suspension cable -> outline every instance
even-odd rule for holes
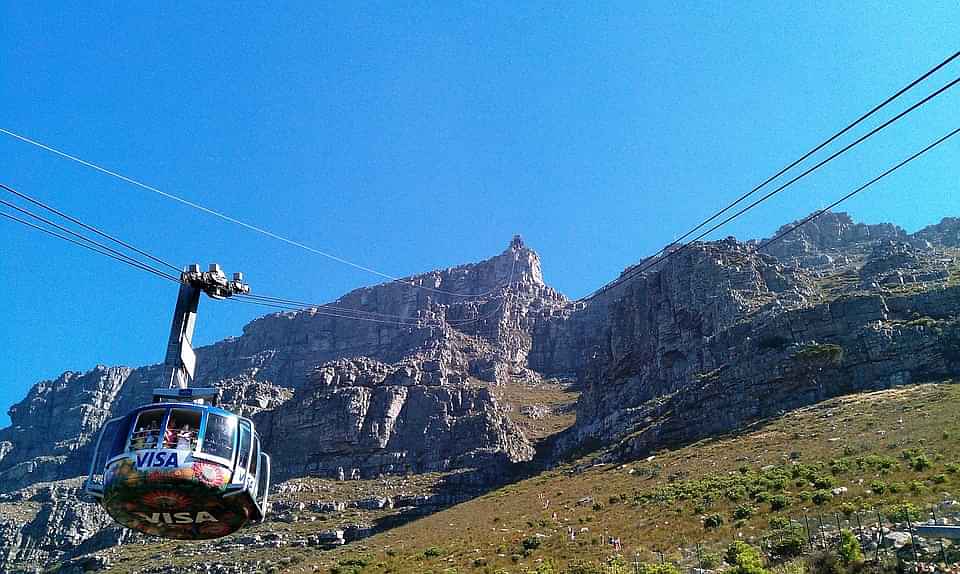
[[[163,276],[179,281],[176,277],[168,273],[162,272],[144,263],[140,262],[126,254],[80,234],[46,218],[0,198],[0,204],[4,205],[32,218],[42,222],[74,237],[81,241],[97,246],[101,250],[108,252],[115,258],[155,272],[162,273]]]
[[[913,154],[856,189],[843,196],[829,205],[819,210],[760,244],[755,250],[759,251],[780,240],[792,233],[802,226],[816,219],[837,206],[858,194],[889,175],[946,141],[960,132],[960,127],[955,129]]]
[[[940,88],[865,134],[851,143],[786,182],[698,235],[692,240],[682,245],[677,249],[666,253],[659,257],[655,255],[589,295],[580,301],[588,301],[605,292],[684,252],[702,238],[754,208],[782,191],[788,187],[861,143],[953,87],[960,82],[960,76]]]
[[[168,262],[138,248],[80,220],[53,207],[8,186],[0,183],[0,188],[46,210],[62,217],[83,228],[93,232],[120,245],[171,269],[178,274],[182,270],[178,267]]]
[[[0,127],[0,133],[8,135],[21,141],[52,153],[166,198],[260,234],[366,272],[422,290],[464,298],[483,298],[497,291],[501,286],[495,287],[484,293],[476,294],[464,294],[442,289],[419,285],[410,280],[386,273],[319,249],[269,230],[263,227],[244,221],[198,203],[160,189],[78,157],[38,141]]]
[[[179,279],[171,275],[130,259],[117,256],[93,246],[74,239],[15,216],[4,212],[0,211],[0,217],[4,217],[34,229],[87,249],[114,259],[123,263],[148,272],[170,281],[180,283]]]
[[[805,153],[747,192],[738,197],[732,202],[665,246],[653,255],[656,256],[671,249],[685,239],[713,221],[760,190],[779,177],[840,137],[862,122],[941,69],[960,56],[960,51],[957,51],[940,63],[927,71],[887,98],[831,136]]]

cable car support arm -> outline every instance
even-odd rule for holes
[[[200,272],[200,265],[191,265],[181,273],[181,282],[173,318],[163,368],[162,383],[166,388],[154,390],[154,402],[171,398],[190,398],[194,396],[210,394],[215,396],[215,389],[190,389],[190,384],[195,379],[196,357],[192,344],[193,335],[197,318],[197,311],[201,293],[205,293],[213,299],[223,299],[238,294],[245,294],[250,292],[249,285],[243,282],[243,273],[235,273],[230,281],[217,264],[211,264],[208,272]]]

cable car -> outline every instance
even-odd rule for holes
[[[140,407],[125,416],[113,419],[106,424],[100,434],[87,483],[87,492],[95,498],[115,521],[129,528],[163,537],[194,540],[220,537],[236,531],[249,522],[262,520],[266,513],[270,474],[270,457],[261,451],[259,437],[251,420],[214,406],[175,401],[156,403]]]
[[[102,429],[94,451],[85,488],[87,498],[100,504],[115,521],[131,529],[168,538],[194,540],[217,538],[234,532],[250,522],[262,520],[267,513],[270,478],[270,457],[262,451],[260,438],[251,420],[216,406],[218,390],[214,388],[189,388],[197,362],[191,344],[200,292],[205,292],[215,299],[250,291],[238,273],[229,282],[216,264],[202,274],[196,264],[181,273],[181,286],[164,364],[164,376],[171,388],[154,389],[154,402],[107,422]]]

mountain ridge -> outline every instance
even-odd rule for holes
[[[197,384],[221,387],[225,406],[255,419],[280,481],[303,476],[335,477],[341,472],[366,478],[395,474],[469,471],[476,492],[543,464],[564,460],[575,452],[603,448],[600,460],[632,459],[671,444],[681,444],[735,429],[760,418],[843,394],[947,377],[960,371],[960,355],[950,354],[960,341],[956,312],[960,307],[960,219],[946,218],[911,235],[892,224],[858,225],[846,213],[828,213],[759,254],[754,241],[723,240],[693,244],[641,273],[627,271],[590,300],[571,301],[544,282],[538,255],[515,236],[505,251],[486,260],[351,291],[334,301],[338,308],[398,317],[397,324],[359,321],[324,314],[322,308],[269,314],[247,323],[241,335],[198,349]],[[40,381],[10,412],[12,425],[0,430],[0,491],[11,494],[84,474],[97,429],[104,421],[147,401],[160,376],[158,364],[135,368],[99,366],[85,373],[68,372],[51,381]],[[39,516],[28,522],[0,522],[0,538],[9,544],[8,563],[76,555],[45,543],[49,529],[68,528],[77,547],[96,536],[114,543],[123,537],[106,523],[98,509],[89,506],[67,524],[49,524]],[[558,385],[579,392],[573,424],[535,445],[517,419],[558,415],[565,407],[545,407],[537,394]],[[303,437],[292,446],[284,437]]]

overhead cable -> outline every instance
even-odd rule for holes
[[[840,137],[920,83],[941,69],[960,56],[960,51],[957,51],[940,63],[927,71],[838,131],[822,142],[811,149],[747,192],[738,197],[732,202],[659,250],[654,256],[658,255],[669,250],[740,203],[753,195],[779,177]]]
[[[167,280],[180,283],[179,279],[171,275],[153,268],[147,265],[138,262],[129,258],[117,256],[105,250],[100,249],[94,245],[82,242],[38,225],[10,214],[0,211],[0,216],[16,222],[71,243],[84,248],[106,256],[131,266],[153,274]]]
[[[406,323],[412,325],[420,324],[428,319],[422,319],[395,314],[390,314],[332,305],[311,303],[276,297],[253,294],[246,294],[238,297],[249,303],[286,310],[295,311],[308,311],[318,314],[344,318],[391,324]],[[516,257],[511,267],[511,271],[506,283],[501,286],[504,291],[504,297],[494,310],[487,315],[469,319],[444,319],[443,323],[453,326],[460,326],[484,320],[493,316],[501,309],[510,293],[508,287],[512,284],[517,262]]]
[[[70,229],[39,215],[5,200],[0,199],[0,204],[4,205],[34,219],[42,222],[74,237],[81,241],[91,244],[101,249],[110,253],[114,257],[146,269],[157,272],[163,276],[177,280],[174,276],[158,270],[138,261],[134,258],[113,248],[82,235]]]
[[[308,312],[312,314],[329,317],[383,324],[399,327],[411,327],[424,326],[432,323],[437,325],[444,324],[457,327],[486,320],[496,316],[503,307],[510,293],[505,290],[503,298],[494,309],[487,313],[471,319],[455,320],[446,319],[442,320],[425,318],[421,319],[410,317],[406,318],[386,319],[374,317],[348,315],[327,310],[321,306],[309,305],[304,307],[261,300],[247,295],[240,295],[230,298],[230,300],[277,309],[298,312]]]
[[[613,281],[582,299],[582,301],[589,300],[633,278],[683,252],[701,239],[779,193],[794,183],[805,177],[907,115],[953,87],[960,82],[960,76],[940,88],[842,148],[758,199],[752,202],[695,237],[675,250],[664,253],[660,258],[655,255],[639,265],[628,271]],[[662,249],[658,254],[663,253]]]
[[[0,184],[0,188],[46,210],[59,216],[83,228],[93,232],[120,245],[171,269],[175,272],[179,273],[182,269],[168,262],[138,248],[98,229],[35,198],[31,197],[4,184]]]
[[[804,225],[815,219],[863,191],[884,178],[946,141],[960,132],[960,128],[956,128],[925,147],[882,173],[871,180],[825,207],[817,211],[760,244],[756,249],[759,251],[782,239]]]
[[[0,199],[0,204],[23,214],[59,231],[55,231],[0,210],[0,216],[134,267],[179,284],[180,279],[120,251],[16,204]],[[394,325],[421,325],[425,320],[416,318],[327,304],[314,304],[264,295],[246,294],[237,296],[243,302],[284,310],[303,311],[309,310],[315,314],[339,318],[375,322]],[[109,239],[153,261],[165,262],[159,258],[74,217],[33,198],[6,185],[0,184],[0,188],[43,208],[87,230]],[[486,319],[494,315],[505,304],[502,299],[500,303],[489,315],[470,319],[443,321],[450,325],[462,325]],[[517,261],[515,257],[506,286],[512,283]],[[509,291],[504,290],[504,297],[509,296]],[[164,263],[178,271],[177,267]]]
[[[166,198],[255,232],[354,268],[394,281],[427,291],[465,298],[482,298],[496,291],[499,287],[492,289],[486,293],[474,294],[463,294],[452,291],[424,286],[409,280],[379,271],[370,267],[362,265],[336,255],[313,247],[251,223],[236,218],[219,211],[160,189],[60,150],[38,141],[0,127],[0,132],[24,142],[118,179]]]

